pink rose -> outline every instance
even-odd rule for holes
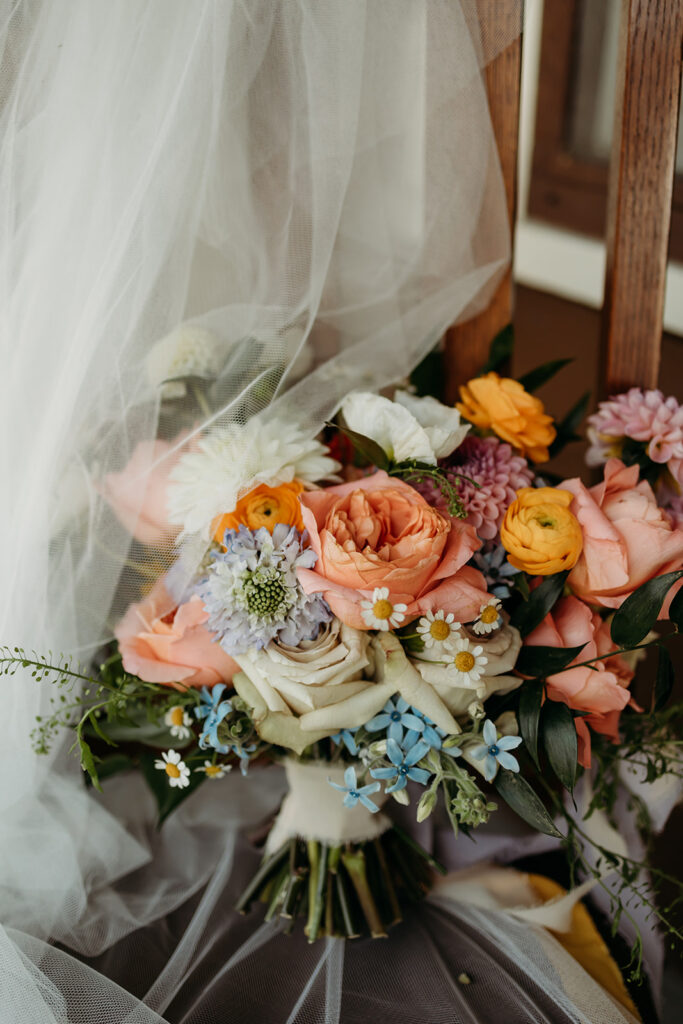
[[[456,520],[452,520],[432,508],[416,490],[381,471],[361,480],[301,494],[304,523],[318,559],[314,570],[300,569],[297,574],[306,593],[321,592],[335,615],[348,625],[361,629],[370,629],[361,614],[361,602],[372,598],[375,588],[388,588],[390,602],[407,604],[406,620],[413,619],[429,610],[443,609],[464,622],[476,617],[487,598],[484,578],[481,573],[466,564],[481,543],[472,527]]]
[[[637,466],[626,467],[620,460],[613,458],[605,465],[603,482],[589,489],[577,478],[562,482],[560,486],[574,494],[571,510],[581,525],[584,539],[583,550],[568,579],[569,585],[578,596],[589,602],[616,609],[641,584],[654,577],[683,567],[683,530],[673,528],[669,516],[658,506],[650,485],[644,481],[638,482],[639,471]]]
[[[187,602],[176,607],[161,580],[143,601],[130,606],[115,631],[125,670],[148,682],[169,685],[181,690],[191,687],[212,686],[217,683],[230,681],[239,668],[214,639],[214,635],[203,625],[209,617],[200,598],[195,595]]]
[[[546,692],[549,699],[563,702],[573,709],[590,713],[586,717],[575,719],[579,743],[579,761],[585,767],[590,767],[590,735],[587,725],[617,741],[619,715],[630,700],[629,686],[634,673],[623,658],[617,656],[594,663],[594,668],[578,664],[614,650],[607,623],[576,597],[571,596],[560,599],[538,627],[530,634],[525,643],[532,646],[544,646],[563,648],[586,645],[572,664],[577,665],[547,678]]]
[[[140,442],[136,447],[126,467],[120,473],[110,473],[105,476],[101,486],[101,492],[124,527],[141,543],[155,547],[163,547],[173,542],[178,534],[180,527],[169,522],[167,507],[167,490],[170,473],[183,453],[183,448],[172,451],[183,438],[178,438],[171,442],[157,440]]]

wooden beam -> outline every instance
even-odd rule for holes
[[[478,0],[478,7],[482,18],[490,25],[494,19],[504,38],[513,38],[513,42],[486,66],[485,74],[492,124],[500,159],[506,193],[511,229],[515,220],[521,60],[521,7],[517,0]],[[470,320],[450,328],[445,336],[446,395],[450,402],[458,397],[458,386],[476,374],[486,360],[490,342],[497,333],[511,321],[513,297],[512,274],[508,271],[485,310]]]
[[[611,157],[608,199],[607,252],[603,318],[602,382],[605,394],[612,394],[631,386],[656,387],[658,376],[666,275],[667,256],[675,162],[683,48],[683,0],[622,0],[615,123]]]

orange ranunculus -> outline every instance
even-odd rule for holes
[[[544,487],[540,488],[522,488],[517,491],[517,497],[507,509],[500,531],[501,542],[508,554],[508,559],[513,566],[532,575],[551,575],[574,567],[582,550],[583,537],[579,522],[569,509],[574,496],[567,490]]]
[[[538,627],[526,638],[525,645],[564,648],[585,645],[575,660],[576,666],[547,677],[546,690],[549,699],[566,703],[570,708],[588,713],[585,718],[575,718],[579,745],[579,761],[585,767],[590,767],[591,751],[589,726],[595,731],[606,735],[616,742],[618,738],[618,721],[622,710],[631,700],[628,688],[633,676],[633,668],[619,655],[594,662],[592,667],[582,663],[615,651],[608,624],[576,597],[571,596],[560,599]]]
[[[476,617],[487,598],[484,578],[479,572],[466,564],[481,544],[471,526],[443,515],[431,507],[414,488],[380,471],[361,480],[307,492],[302,498],[304,524],[309,534],[311,546],[318,556],[315,569],[298,569],[299,580],[307,593],[321,592],[335,615],[348,625],[364,630],[371,628],[362,613],[363,602],[372,598],[376,589],[388,589],[387,604],[405,604],[405,619],[409,621],[430,610],[451,612],[462,622]]]
[[[143,680],[184,690],[188,687],[212,686],[221,681],[228,682],[239,668],[220,646],[205,624],[209,616],[200,598],[196,595],[177,607],[165,587],[163,581],[159,581],[145,599],[130,606],[115,630],[115,634],[125,670]]]
[[[456,404],[457,410],[467,419],[478,427],[492,430],[504,441],[509,443],[535,462],[547,461],[549,457],[548,447],[557,435],[551,418],[546,414],[543,403],[537,398],[529,394],[519,382],[509,378],[503,378],[493,371],[480,377],[474,378],[460,388],[461,402]]]
[[[277,522],[297,527],[299,531],[303,530],[302,512],[299,496],[303,490],[303,484],[296,479],[273,488],[263,483],[252,490],[239,500],[235,509],[216,519],[213,525],[214,540],[221,544],[227,529],[237,530],[241,524],[254,531],[264,526],[271,534]]]
[[[569,586],[583,600],[616,610],[636,588],[656,576],[683,568],[683,530],[673,528],[667,514],[659,507],[649,483],[639,480],[638,466],[626,467],[619,459],[609,459],[605,467],[603,483],[587,489],[579,478],[564,481],[561,486],[573,494],[572,510],[583,531],[583,551],[568,579]],[[666,615],[671,600],[681,584],[676,584],[670,591],[661,614]]]

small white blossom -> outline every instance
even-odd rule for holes
[[[161,759],[155,760],[154,767],[158,770],[165,771],[171,787],[184,788],[189,786],[190,770],[182,759],[180,753],[170,748],[167,752],[163,752]]]
[[[501,600],[495,597],[491,597],[486,603],[481,606],[479,615],[476,621],[471,628],[474,633],[478,635],[485,635],[494,631],[499,628],[503,621],[500,614]]]
[[[203,766],[195,768],[195,771],[205,773],[208,779],[219,779],[224,777],[230,771],[232,767],[231,765],[215,764],[208,760],[205,760]]]
[[[192,723],[192,718],[181,706],[177,705],[168,710],[164,718],[164,722],[169,727],[171,735],[177,739],[183,740],[191,737],[191,730],[189,727]]]
[[[153,386],[161,389],[162,398],[184,397],[186,390],[184,381],[176,379],[189,376],[212,377],[218,373],[222,357],[219,340],[213,333],[200,326],[192,324],[182,324],[154,344],[145,361],[148,377]]]
[[[483,649],[480,645],[474,646],[463,636],[454,642],[452,648],[452,660],[449,660],[448,669],[454,683],[466,687],[474,687],[480,679],[489,660],[483,655]]]
[[[385,587],[374,589],[372,600],[362,600],[361,605],[361,613],[364,621],[369,628],[378,630],[387,631],[392,627],[397,627],[404,621],[407,605],[403,603],[393,604],[389,598],[389,589]]]
[[[452,613],[446,614],[442,608],[435,613],[430,610],[418,621],[417,630],[424,643],[425,649],[449,649],[455,639],[459,639],[461,623],[455,621]]]

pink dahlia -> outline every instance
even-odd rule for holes
[[[674,397],[665,398],[660,390],[643,390],[635,387],[598,405],[598,411],[589,417],[587,433],[591,444],[586,456],[589,465],[600,465],[613,456],[622,454],[624,438],[628,438],[647,444],[647,455],[653,462],[666,465],[679,488],[683,485],[683,408]]]
[[[511,446],[493,437],[482,438],[470,434],[449,457],[439,463],[456,489],[467,513],[467,522],[474,527],[479,537],[484,540],[496,538],[506,509],[515,498],[517,489],[532,485],[533,474],[524,458],[514,453]],[[417,486],[426,500],[439,509],[445,510],[445,502],[438,488],[429,481]]]

